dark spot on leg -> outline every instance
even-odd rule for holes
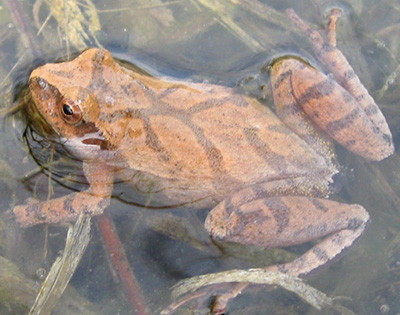
[[[353,123],[355,119],[359,117],[361,109],[357,107],[358,108],[355,108],[348,114],[342,118],[335,121],[333,121],[327,124],[327,128],[328,132],[334,134],[342,130],[347,128]]]
[[[264,203],[268,209],[270,209],[271,212],[278,226],[278,231],[276,232],[281,233],[286,228],[289,223],[289,219],[290,209],[279,199],[281,198],[266,198],[265,200],[264,198]]]
[[[76,196],[76,194],[71,194],[73,195],[67,196],[65,198],[63,206],[64,210],[71,214],[75,214],[76,212],[76,211],[73,206],[73,202]]]
[[[326,251],[317,246],[315,246],[312,250],[313,253],[317,256],[319,260],[325,262],[329,260],[329,257]]]
[[[326,207],[322,202],[315,198],[309,198],[309,199],[315,207],[319,210],[320,210],[325,213],[330,209]]]

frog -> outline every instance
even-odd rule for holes
[[[138,186],[137,177],[151,183],[151,196],[164,205],[190,205],[194,208],[211,208],[204,225],[214,240],[267,247],[284,247],[322,239],[294,261],[265,267],[266,269],[297,276],[306,275],[330,261],[355,242],[363,233],[370,220],[368,213],[361,205],[343,203],[328,199],[335,177],[340,171],[335,152],[334,141],[356,154],[370,161],[381,161],[394,153],[394,147],[391,132],[384,116],[342,53],[336,46],[336,23],[340,14],[333,10],[328,19],[327,34],[314,29],[289,8],[286,13],[290,20],[302,30],[315,50],[315,55],[326,68],[327,75],[298,56],[281,56],[271,64],[269,73],[275,112],[259,101],[232,88],[208,83],[187,82],[168,78],[159,78],[128,69],[114,60],[110,52],[103,48],[88,48],[72,61],[45,64],[32,72],[28,83],[36,109],[52,129],[52,138],[83,163],[83,170],[89,184],[88,189],[45,201],[38,201],[14,207],[13,212],[17,222],[24,227],[45,223],[54,224],[75,220],[81,213],[95,216],[102,214],[109,205],[116,177],[131,181],[132,186]],[[234,293],[226,294],[225,301],[235,296],[248,284],[241,284]]]

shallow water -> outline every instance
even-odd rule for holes
[[[257,97],[266,94],[266,105],[270,107],[268,75],[259,70],[275,58],[287,54],[298,54],[319,68],[309,44],[284,16],[284,10],[294,4],[289,1],[243,1],[238,4],[228,1],[159,1],[123,1],[112,5],[107,1],[93,1],[96,11],[91,11],[89,2],[79,8],[98,13],[100,29],[92,15],[83,15],[92,27],[81,24],[89,39],[79,38],[79,26],[70,19],[66,25],[75,25],[74,30],[62,26],[62,17],[50,18],[38,37],[32,8],[37,9],[39,22],[44,23],[50,11],[45,2],[38,8],[24,1],[21,9],[34,41],[41,50],[41,60],[53,60],[80,51],[86,46],[96,46],[96,40],[120,58],[130,61],[152,74],[200,82],[204,81],[231,86],[239,82],[243,90]],[[346,178],[343,190],[332,198],[362,205],[369,211],[372,221],[363,237],[338,260],[307,278],[307,283],[332,297],[347,297],[337,301],[358,314],[396,314],[400,312],[399,284],[400,276],[400,200],[398,196],[400,189],[399,158],[397,154],[379,163],[370,163],[339,148],[338,153]],[[150,210],[135,206],[137,198],[122,184],[116,186],[115,197],[107,211],[113,219],[150,313],[157,313],[171,302],[170,287],[178,281],[191,276],[235,268],[261,267],[270,263],[271,252],[230,246],[222,250],[210,242],[202,225],[207,210],[195,212],[180,209]],[[66,228],[37,226],[20,230],[5,211],[29,197],[48,198],[50,181],[55,195],[65,195],[71,188],[80,189],[85,186],[72,184],[69,179],[53,175],[57,182],[51,181],[49,170],[41,173],[24,140],[25,123],[19,114],[3,119],[0,146],[1,181],[0,198],[3,214],[0,218],[0,255],[19,268],[21,285],[14,288],[4,275],[0,280],[0,314],[26,314],[38,282],[43,280],[42,273],[47,270],[64,246]],[[397,148],[399,141],[399,90],[396,75],[399,70],[399,1],[304,1],[297,1],[294,9],[302,18],[323,29],[326,10],[339,5],[344,11],[338,26],[338,45],[375,98],[388,119]],[[91,242],[71,282],[80,298],[104,314],[132,313],[111,273],[98,230],[93,228]],[[1,29],[0,38],[0,77],[3,107],[11,106],[12,98],[10,87],[27,80],[26,75],[39,58],[33,57],[23,28],[9,17],[5,1],[0,8]],[[268,314],[315,314],[320,313],[293,294],[282,289],[272,290],[247,290],[230,305],[231,314],[255,313]],[[308,245],[289,248],[293,253],[302,253]],[[73,164],[72,171],[80,175],[79,165]],[[179,314],[196,314],[184,307]],[[59,173],[70,172],[71,168],[64,167]],[[19,284],[15,275],[11,284]],[[198,313],[207,313],[204,306]]]

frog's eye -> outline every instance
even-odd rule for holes
[[[59,109],[61,116],[65,122],[71,124],[75,124],[81,121],[82,117],[82,112],[80,106],[74,102],[69,100],[64,99],[60,104]]]

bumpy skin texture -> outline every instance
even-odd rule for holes
[[[49,64],[35,70],[31,75],[30,84],[32,95],[38,110],[60,137],[60,141],[74,154],[89,165],[104,164],[112,171],[118,167],[126,172],[138,172],[153,184],[155,197],[167,204],[179,204],[202,200],[202,206],[214,205],[234,192],[258,184],[268,183],[275,195],[287,191],[300,191],[304,195],[326,195],[331,176],[337,172],[336,166],[327,158],[317,152],[288,128],[270,110],[253,99],[237,94],[231,89],[213,85],[166,81],[131,72],[115,63],[108,51],[93,48],[86,51],[73,61],[59,64]],[[66,104],[73,108],[79,120],[75,124],[65,120],[64,108]],[[49,215],[40,216],[43,222],[55,222],[64,220],[58,212],[52,219]],[[96,172],[92,171],[86,173],[91,183],[96,183]],[[103,186],[108,186],[112,185],[112,179]]]
[[[287,14],[307,35],[314,45],[318,56],[327,63],[335,77],[325,75],[297,59],[289,58],[278,60],[271,68],[271,84],[278,118],[272,111],[254,99],[236,94],[234,90],[220,86],[159,79],[133,72],[118,65],[107,50],[94,48],[88,49],[73,61],[57,64],[47,64],[33,71],[30,81],[30,88],[38,111],[46,119],[67,149],[84,161],[84,170],[90,184],[89,190],[45,202],[15,207],[14,212],[19,223],[24,226],[47,222],[54,223],[75,219],[81,211],[95,215],[101,213],[109,202],[115,173],[134,179],[132,184],[139,187],[144,181],[155,198],[167,205],[173,205],[197,202],[199,206],[214,206],[204,224],[214,238],[242,243],[277,247],[302,243],[317,238],[328,236],[304,255],[290,263],[268,268],[295,275],[306,274],[329,261],[361,235],[369,219],[367,212],[360,205],[347,205],[319,198],[327,195],[332,176],[338,172],[331,137],[357,154],[372,160],[381,160],[393,153],[392,137],[382,114],[336,46],[334,35],[336,15],[330,17],[328,41],[324,41],[319,33],[311,30],[292,10]]]

